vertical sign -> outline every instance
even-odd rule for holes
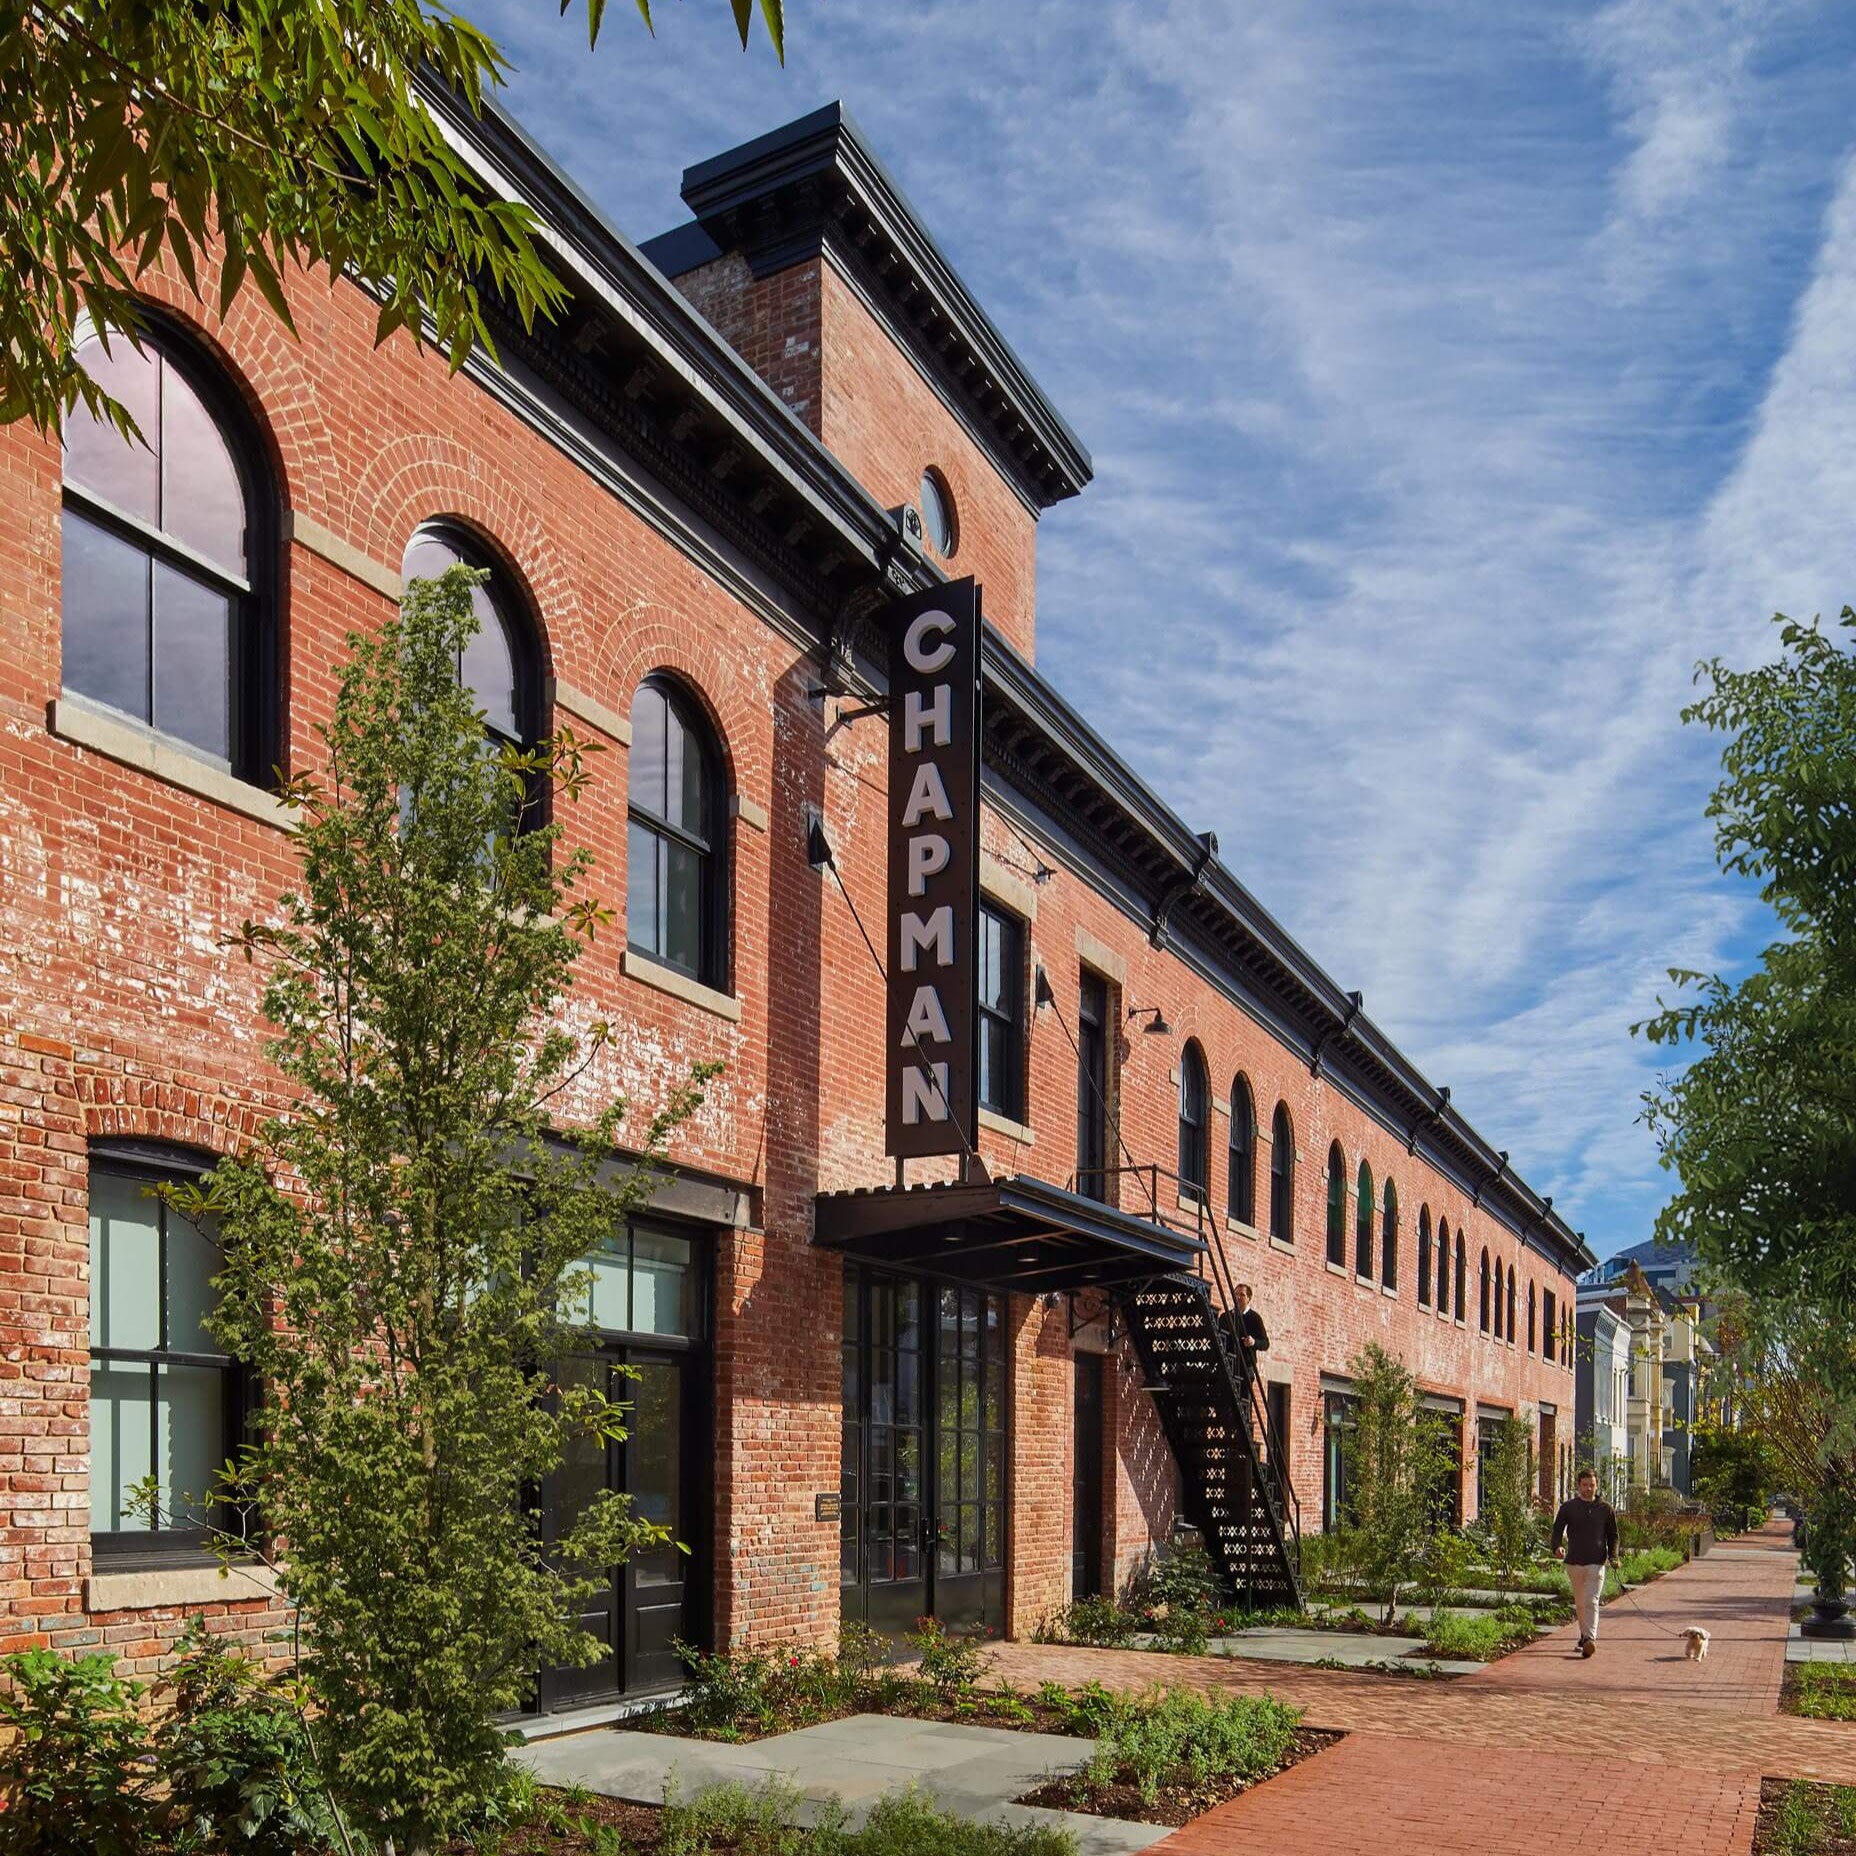
[[[980,602],[977,584],[969,577],[893,603],[886,620],[890,659],[889,841],[886,1066],[887,1152],[898,1157],[964,1153],[977,1144],[976,1092],[980,636]]]

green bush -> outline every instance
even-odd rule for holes
[[[821,1801],[807,1811],[805,1798],[788,1781],[774,1777],[755,1790],[730,1784],[709,1789],[687,1802],[666,1799],[659,1856],[705,1856],[725,1849],[732,1856],[1075,1856],[1077,1842],[1071,1833],[1042,1825],[1007,1825],[973,1822],[944,1813],[914,1790],[886,1795],[873,1806],[862,1831],[850,1830],[847,1810],[836,1800]]]
[[[1163,1544],[1142,1574],[1133,1583],[1130,1599],[1143,1628],[1155,1635],[1160,1649],[1187,1654],[1204,1654],[1209,1638],[1212,1618],[1221,1600],[1218,1576],[1202,1543],[1195,1538],[1181,1538]]]
[[[985,1630],[951,1631],[935,1617],[919,1618],[916,1631],[907,1635],[906,1642],[919,1653],[919,1676],[945,1698],[953,1699],[971,1692],[991,1661],[985,1647],[988,1634]]]
[[[1091,1680],[1073,1690],[1053,1681],[1041,1684],[1035,1696],[1039,1704],[1059,1717],[1065,1730],[1080,1737],[1098,1737],[1128,1704],[1126,1698],[1108,1689],[1098,1681]]]
[[[1621,1578],[1625,1585],[1641,1584],[1675,1569],[1685,1563],[1685,1554],[1674,1548],[1657,1547],[1623,1554],[1620,1569]]]
[[[1856,1665],[1845,1663],[1799,1663],[1787,1670],[1792,1680],[1790,1711],[1807,1717],[1842,1721],[1856,1721]]]
[[[152,1763],[148,1731],[139,1711],[143,1687],[117,1674],[113,1655],[98,1654],[69,1659],[41,1650],[0,1657],[0,1728],[13,1738],[0,1778],[0,1856],[61,1856],[80,1849],[94,1856],[142,1856],[153,1836]]]
[[[687,1703],[681,1718],[697,1730],[728,1738],[806,1724],[847,1710],[855,1705],[861,1686],[859,1669],[823,1652],[798,1646],[766,1651],[705,1653],[680,1642],[676,1647],[688,1670]]]
[[[1163,1786],[1185,1781],[1199,1788],[1218,1780],[1256,1781],[1275,1771],[1291,1749],[1302,1713],[1268,1696],[1210,1696],[1172,1689],[1124,1700],[1103,1723],[1084,1777],[1089,1785],[1133,1784],[1150,1804]]]
[[[1033,1630],[1033,1641],[1112,1648],[1128,1647],[1142,1628],[1142,1619],[1107,1596],[1081,1598],[1046,1616]]]
[[[168,1821],[177,1851],[250,1856],[296,1856],[302,1849],[330,1847],[335,1841],[335,1825],[324,1783],[314,1764],[308,1735],[297,1711],[250,1660],[213,1640],[196,1617],[178,1643],[181,1658],[166,1680],[172,1692],[172,1711],[159,1727],[157,1764],[168,1789]]]
[[[1488,1661],[1531,1641],[1535,1633],[1532,1612],[1525,1607],[1505,1607],[1493,1613],[1471,1615],[1443,1610],[1434,1613],[1425,1632],[1426,1650],[1432,1657],[1448,1659]]]

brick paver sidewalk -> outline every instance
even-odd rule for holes
[[[1681,1846],[1686,1856],[1745,1856],[1751,1847],[1760,1776],[1797,1776],[1856,1784],[1856,1727],[1778,1715],[1777,1705],[1796,1561],[1786,1532],[1775,1526],[1728,1544],[1603,1610],[1600,1654],[1588,1661],[1575,1657],[1570,1626],[1470,1678],[1441,1682],[1205,1658],[1008,1643],[997,1652],[998,1674],[1019,1684],[1096,1679],[1121,1689],[1159,1683],[1276,1695],[1305,1709],[1311,1725],[1348,1729],[1347,1739],[1267,1786],[1207,1815],[1155,1848],[1174,1856],[1351,1856],[1499,1856],[1540,1847],[1547,1825],[1574,1843],[1583,1800],[1590,1800],[1594,1839],[1617,1851]],[[1672,1631],[1693,1622],[1711,1631],[1709,1659],[1690,1663]]]

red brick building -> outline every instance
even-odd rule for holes
[[[582,961],[575,1010],[625,1027],[580,1105],[620,1091],[643,1113],[698,1058],[726,1064],[654,1204],[600,1261],[605,1357],[640,1367],[634,1441],[573,1473],[631,1488],[693,1551],[625,1570],[599,1619],[613,1657],[543,1689],[546,1703],[672,1681],[671,1635],[735,1642],[828,1634],[843,1611],[887,1622],[933,1610],[1023,1633],[1074,1592],[1118,1586],[1182,1514],[1212,1532],[1234,1511],[1267,1557],[1332,1510],[1349,1359],[1371,1338],[1405,1357],[1461,1444],[1457,1512],[1474,1514],[1479,1435],[1506,1411],[1538,1427],[1543,1495],[1563,1471],[1573,1392],[1565,1328],[1584,1245],[1124,763],[1035,668],[1038,514],[1088,484],[1089,460],[847,119],[834,107],[689,171],[690,226],[635,249],[504,119],[455,125],[485,183],[538,211],[573,301],[550,329],[499,328],[500,366],[480,357],[458,377],[398,336],[376,351],[363,291],[299,279],[293,342],[248,291],[221,321],[170,280],[152,285],[152,358],[108,364],[154,442],[136,453],[77,417],[62,449],[12,426],[0,445],[0,1647],[105,1643],[150,1659],[200,1607],[245,1633],[274,1620],[258,1580],[219,1582],[184,1523],[154,1531],[123,1510],[124,1486],[151,1472],[178,1501],[239,1424],[240,1378],[199,1325],[211,1251],[153,1209],[142,1185],[236,1148],[282,1097],[262,1058],[256,975],[216,943],[290,881],[293,853],[268,770],[310,766],[345,633],[380,622],[409,574],[459,554],[491,569],[484,634],[464,667],[497,728],[520,739],[564,719],[613,749],[567,822],[626,927]],[[915,1162],[903,1190],[884,1148],[883,985],[860,931],[884,912],[887,760],[883,607],[944,575],[975,575],[985,594],[979,1166]],[[1168,1322],[1136,1292],[1171,1272],[1252,1283],[1271,1336],[1250,1421],[1164,1390]],[[1210,1424],[1227,1448],[1215,1475],[1196,1454]]]

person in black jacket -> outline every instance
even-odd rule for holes
[[[1599,1613],[1606,1565],[1618,1563],[1619,1545],[1617,1518],[1610,1506],[1597,1497],[1597,1477],[1590,1467],[1581,1469],[1576,1478],[1576,1497],[1561,1504],[1552,1528],[1551,1549],[1566,1565],[1580,1631],[1579,1655],[1590,1658],[1596,1653]]]
[[[1230,1347],[1247,1380],[1256,1376],[1260,1362],[1258,1356],[1269,1349],[1269,1337],[1262,1318],[1252,1306],[1251,1284],[1241,1282],[1234,1285],[1235,1302],[1224,1318],[1226,1345]]]

